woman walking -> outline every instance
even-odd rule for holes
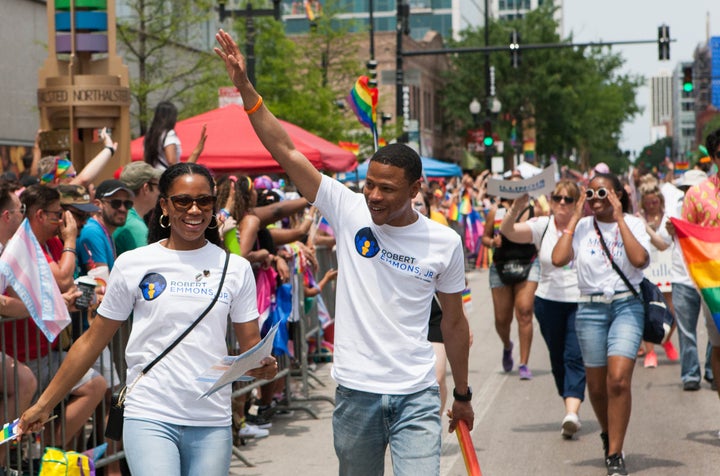
[[[622,451],[631,411],[631,384],[636,355],[642,339],[644,310],[642,301],[634,296],[633,290],[628,289],[620,275],[613,267],[613,262],[637,291],[643,278],[643,270],[649,262],[649,238],[642,220],[628,214],[630,200],[617,177],[611,174],[596,174],[590,182],[584,198],[589,202],[592,215],[583,218],[584,196],[576,204],[574,213],[553,251],[552,264],[559,267],[567,265],[573,260],[578,279],[578,286],[581,294],[576,319],[576,329],[585,365],[589,397],[600,426],[608,476],[627,475]]]
[[[561,435],[569,440],[581,427],[579,416],[579,409],[584,398],[586,380],[582,357],[575,329],[577,302],[580,295],[575,270],[568,266],[556,267],[552,265],[552,251],[559,238],[567,228],[575,210],[574,204],[580,199],[580,189],[575,182],[565,179],[557,183],[551,195],[551,217],[540,217],[523,222],[516,222],[515,217],[528,205],[528,196],[526,195],[515,200],[510,211],[501,223],[501,234],[516,243],[533,243],[539,251],[540,277],[534,300],[534,312],[539,324],[541,332],[549,351],[552,371],[558,393],[564,400],[565,415],[561,424]]]

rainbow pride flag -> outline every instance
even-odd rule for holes
[[[379,149],[378,148],[377,113],[378,95],[378,89],[369,85],[369,77],[364,75],[359,77],[351,89],[347,97],[348,103],[360,122],[366,127],[370,128],[373,135],[375,150]]]
[[[0,445],[10,440],[15,439],[18,435],[16,429],[19,419],[15,419],[13,422],[5,423],[0,432]]]
[[[720,227],[705,227],[682,220],[671,218],[676,231],[677,236],[687,268],[689,275],[695,283],[711,312],[716,327],[720,330],[720,247]]]
[[[466,468],[468,476],[482,476],[482,475],[477,456],[467,424],[463,420],[459,421],[455,430],[461,450]]]

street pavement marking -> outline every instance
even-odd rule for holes
[[[473,391],[473,409],[475,417],[474,422],[474,427],[471,433],[477,453],[477,441],[474,437],[477,429],[481,427],[480,423],[484,418],[494,402],[503,384],[512,374],[510,373],[491,372],[479,391]],[[454,467],[458,459],[462,459],[462,453],[459,447],[458,441],[456,436],[454,434],[445,436],[441,450],[441,456],[440,475],[450,475],[449,471]],[[479,460],[481,469],[483,463]]]

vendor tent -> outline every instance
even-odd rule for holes
[[[421,157],[423,171],[423,175],[427,177],[443,177],[462,176],[462,169],[456,164],[450,163],[427,157]],[[357,167],[356,171],[351,172],[344,174],[344,180],[348,181],[353,180],[365,180],[370,160],[366,160]]]
[[[253,129],[246,112],[238,105],[233,104],[177,122],[175,130],[182,144],[182,153],[181,160],[186,161],[200,138],[202,126],[207,123],[207,138],[203,152],[197,162],[215,171],[221,172],[238,171],[244,173],[282,173],[282,169],[262,144]],[[297,149],[303,153],[317,169],[336,172],[351,170],[356,165],[356,158],[354,154],[293,124],[280,120],[281,124],[291,137]],[[131,157],[133,161],[143,160],[143,137],[131,141]]]

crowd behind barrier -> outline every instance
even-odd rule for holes
[[[329,397],[312,397],[312,359],[319,356],[325,359],[332,359],[331,354],[316,352],[311,356],[312,343],[323,340],[323,328],[319,320],[316,302],[305,312],[302,277],[295,272],[292,280],[293,307],[288,323],[291,352],[278,355],[279,372],[272,381],[285,380],[285,397],[280,404],[283,410],[305,412],[313,418],[318,418],[311,408],[301,405],[302,401],[320,399],[335,403]],[[46,424],[46,429],[35,438],[26,438],[3,445],[0,449],[5,455],[6,466],[10,472],[15,471],[19,474],[32,475],[38,474],[41,457],[46,447],[64,447],[55,436],[58,432],[61,439],[65,440],[65,403],[54,410],[58,418]],[[3,422],[11,422],[10,413],[19,414],[17,403],[8,390],[20,389],[23,384],[16,365],[4,365],[20,349],[28,349],[30,345],[28,334],[28,318],[2,318],[4,323],[17,321],[23,323],[19,331],[14,327],[9,328],[11,335],[7,337],[8,326],[0,326],[0,362],[2,366],[0,381],[3,385],[2,400]],[[81,452],[91,450],[107,442],[105,454],[95,461],[95,467],[100,469],[115,461],[124,459],[124,454],[118,443],[104,438],[105,417],[109,402],[104,400],[73,442],[72,446],[63,449]],[[129,321],[115,336],[110,347],[110,355],[121,381],[115,380],[112,372],[103,365],[99,369],[102,374],[107,376],[109,388],[115,389],[122,386],[126,370],[124,355],[131,325]],[[54,346],[67,349],[80,334],[82,326],[82,317],[80,313],[73,313],[73,323],[63,335],[56,340]],[[318,251],[319,272],[324,273],[327,269],[336,268],[335,257],[331,249],[325,248]],[[247,395],[270,381],[257,380],[249,383],[237,384],[232,395],[234,399],[242,395]],[[247,466],[254,465],[243,456],[241,447],[243,443],[239,437],[234,439],[233,454]],[[323,297],[334,303],[334,289],[328,286],[323,292]],[[229,330],[228,349],[236,347],[233,334]],[[46,389],[38,385],[34,398]],[[6,348],[5,342],[12,342],[11,348]],[[300,389],[298,394],[293,392],[294,387]],[[8,374],[5,369],[12,369]]]

